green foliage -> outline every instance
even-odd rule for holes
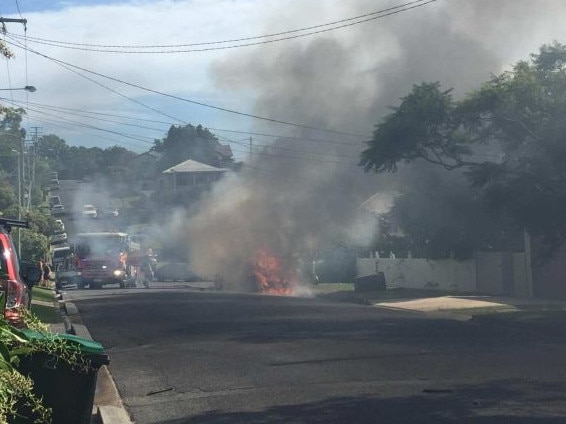
[[[509,71],[493,77],[480,88],[459,101],[452,99],[449,90],[441,90],[439,83],[425,83],[415,86],[410,94],[401,100],[401,105],[378,125],[362,156],[361,165],[368,171],[395,171],[399,163],[423,160],[449,169],[464,168],[468,183],[476,190],[475,203],[486,205],[493,217],[501,217],[505,223],[512,221],[515,228],[528,228],[533,235],[538,235],[558,245],[566,239],[566,126],[566,45],[555,44],[542,46],[538,54],[532,54],[529,61],[520,61]],[[447,206],[442,200],[436,213]],[[476,229],[486,224],[485,220],[479,220]],[[508,227],[499,230],[506,233]]]
[[[29,223],[29,229],[35,232],[48,236],[57,228],[53,217],[42,212],[38,210],[32,210],[26,211],[24,215],[24,219],[27,219]]]
[[[18,355],[28,353],[32,351],[28,346],[29,342],[28,338],[19,330],[13,327],[2,317],[0,317],[0,422],[5,423],[12,422],[16,417],[23,418],[19,415],[23,409],[30,412],[28,416],[29,422],[42,423],[51,423],[51,411],[41,404],[41,400],[33,392],[33,381],[16,370],[16,366],[18,361]]]
[[[73,341],[50,332],[47,326],[28,310],[22,308],[20,312],[25,328],[32,331],[32,333],[22,331],[10,325],[4,318],[0,316],[0,423],[7,423],[17,419],[32,423],[51,423],[51,410],[43,405],[41,400],[33,393],[33,380],[21,374],[17,368],[21,357],[36,354],[46,355],[58,362],[60,361],[71,366],[73,372],[82,373],[90,373],[94,370],[90,361],[82,352],[80,347]]]
[[[38,262],[42,258],[44,258],[49,246],[49,240],[47,236],[27,229],[20,229],[21,241],[21,257],[33,262]],[[14,239],[17,240],[17,235],[14,235]]]
[[[122,147],[117,146],[113,146],[103,150],[101,156],[101,163],[105,166],[109,168],[113,168],[128,169],[128,166],[133,159],[137,156],[134,152],[128,150]]]
[[[191,159],[213,166],[220,167],[225,167],[233,165],[233,160],[230,156],[224,163],[220,163],[218,150],[221,146],[216,136],[207,129],[202,127],[201,125],[195,126],[189,124],[185,126],[171,126],[165,139],[155,141],[154,150],[163,154],[158,165],[158,170],[162,171],[170,167],[178,164],[186,160]]]
[[[402,99],[401,105],[397,108],[380,123],[375,130],[372,140],[368,142],[369,148],[362,152],[360,164],[368,171],[373,170],[377,172],[396,171],[398,162],[409,162],[420,158],[443,166],[450,169],[460,166],[462,161],[462,156],[470,152],[460,140],[458,123],[454,121],[453,117],[455,105],[451,95],[451,90],[440,90],[440,83],[425,83],[414,86],[410,94]]]
[[[17,198],[14,192],[14,187],[4,182],[0,182],[0,211],[4,211],[14,206],[17,206]]]

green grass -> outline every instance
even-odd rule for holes
[[[46,302],[53,302],[54,300],[55,294],[53,290],[47,288],[35,286],[32,290],[32,299],[35,300]]]
[[[340,291],[352,291],[353,293],[354,287],[354,283],[321,283],[313,287],[316,291],[322,293],[326,293]]]
[[[34,287],[32,290],[32,299],[31,312],[41,321],[46,324],[60,323],[62,320],[59,311],[55,308],[54,301],[55,293],[53,290],[40,287]],[[32,301],[46,302],[48,304],[37,304]]]

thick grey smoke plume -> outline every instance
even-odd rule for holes
[[[253,92],[257,96],[255,114],[318,128],[329,128],[360,137],[258,122],[258,130],[283,136],[268,147],[254,147],[252,157],[247,157],[244,172],[230,176],[215,188],[187,221],[186,235],[194,270],[205,275],[218,275],[235,287],[245,288],[249,280],[249,264],[258,248],[267,247],[291,266],[297,266],[296,258],[330,242],[362,243],[372,236],[374,228],[361,226],[358,219],[359,205],[368,196],[381,190],[396,190],[397,176],[366,175],[357,164],[359,154],[376,125],[392,105],[411,90],[412,85],[427,81],[440,81],[445,88],[453,87],[456,94],[463,94],[528,54],[553,39],[537,41],[546,30],[545,15],[564,7],[561,1],[499,0],[452,0],[435,2],[423,7],[353,27],[302,39],[262,46],[252,50],[241,50],[217,64],[213,70],[218,85],[230,91]],[[276,16],[266,17],[266,34],[289,28],[290,23],[300,22],[299,16],[324,17],[325,7],[340,7],[345,18],[400,4],[402,1],[380,2],[368,1],[343,2],[295,2],[296,10],[284,8]],[[313,18],[307,24],[319,21]]]

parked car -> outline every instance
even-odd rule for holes
[[[68,238],[66,233],[64,232],[60,233],[56,233],[50,236],[50,244],[53,245],[57,244],[66,243]]]
[[[119,215],[119,209],[115,207],[111,207],[104,210],[104,215],[107,217],[118,217]]]
[[[2,301],[0,308],[5,318],[14,325],[19,325],[21,317],[20,308],[29,308],[31,299],[31,288],[41,280],[41,271],[37,264],[29,263],[24,263],[20,264],[16,249],[10,236],[10,229],[13,227],[20,227],[27,228],[29,224],[25,221],[5,219],[0,219],[0,247],[4,253],[0,257],[0,289]]]
[[[183,281],[187,282],[202,281],[203,278],[191,270],[190,264],[186,263],[178,262],[166,262],[157,264],[155,272],[155,279],[158,281]]]
[[[56,229],[56,233],[61,233],[65,232],[65,227],[64,222],[60,219],[56,219],[55,221]]]
[[[63,205],[61,204],[57,204],[59,205],[54,205],[51,209],[51,213],[53,216],[57,216],[64,215],[65,213],[65,209]]]
[[[52,191],[53,190],[59,189],[59,180],[57,179],[51,179],[50,187]]]
[[[90,204],[86,204],[83,206],[82,213],[83,217],[92,218],[97,218],[98,215],[96,207]]]
[[[56,205],[58,205],[62,204],[61,200],[59,196],[51,196],[49,199],[48,203],[50,208]]]
[[[64,247],[56,247],[51,249],[51,263],[55,272],[59,271],[60,266],[65,263],[66,259],[72,256],[72,249],[68,245]]]

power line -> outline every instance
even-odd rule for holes
[[[288,152],[325,157],[346,158],[359,159],[359,156],[343,155],[331,152],[317,152],[292,148],[273,145],[261,145],[257,146],[254,146],[260,148],[260,150],[254,149],[254,154],[260,152],[264,152],[274,155],[267,150]],[[225,138],[223,139],[237,145],[246,146],[242,141],[236,141]]]
[[[27,104],[41,108],[74,116],[82,117],[99,121],[113,123],[120,125],[149,130],[163,133],[166,130],[135,124],[131,124],[118,121],[111,119],[99,118],[95,116],[112,117],[133,120],[137,122],[144,122],[159,123],[173,126],[176,124],[168,121],[161,121],[118,114],[114,114],[61,107],[32,102],[27,102]],[[301,141],[348,146],[352,146],[352,142],[304,137],[297,137],[278,134],[272,134],[238,130],[207,127],[205,128],[211,131],[228,132],[233,133],[251,135],[262,137],[275,138],[285,141]],[[216,137],[230,141],[228,138],[215,134]],[[24,105],[24,102],[13,101],[16,104]],[[6,99],[0,96],[1,101]],[[271,145],[274,149],[279,147]],[[269,145],[264,145],[264,147],[269,147]]]
[[[76,69],[116,82],[148,92],[199,106],[247,117],[283,125],[335,134],[357,137],[369,138],[369,136],[360,134],[350,133],[327,129],[301,124],[294,123],[272,118],[269,118],[253,114],[246,113],[230,109],[212,105],[188,99],[178,96],[162,92],[122,80],[75,65],[69,63],[46,55],[35,50],[27,48],[29,51],[35,54],[61,65],[66,69],[69,67]],[[69,70],[115,93],[145,107],[149,107],[114,90],[109,88],[98,82],[75,71]],[[20,42],[12,43],[6,42],[22,49]],[[168,116],[162,112],[155,110],[157,112]],[[178,118],[170,117],[174,120]]]
[[[267,157],[278,158],[278,159],[282,158],[298,160],[303,160],[320,163],[337,164],[342,165],[357,166],[359,165],[349,162],[337,161],[331,160],[327,160],[315,158],[310,158],[299,156],[293,156],[289,155],[281,154],[270,153],[265,151],[260,151],[258,152],[254,151],[254,155],[266,156]],[[247,147],[247,143],[232,141],[234,144]],[[244,151],[239,150],[240,153]]]
[[[105,119],[92,116],[89,115],[88,112],[73,111],[72,109],[64,108],[67,110],[61,110],[61,108],[51,106],[43,105],[38,104],[33,102],[27,102],[34,106],[38,106],[43,108],[49,110],[83,118],[95,120],[127,126],[136,128],[149,130],[157,132],[163,133],[163,128],[155,128],[136,124],[126,123],[120,121],[109,119]],[[112,116],[116,117],[116,115],[108,114],[102,114],[105,116]],[[14,103],[18,104],[24,103],[15,101]],[[0,100],[4,100],[4,98],[0,97]],[[137,119],[137,121],[142,121],[141,119]]]
[[[337,155],[332,153],[314,152],[276,146],[261,145],[263,149],[254,151],[254,155],[262,157],[308,161],[310,162],[334,164],[352,166],[357,166],[356,164],[348,162],[332,160],[322,159],[322,157],[351,158],[356,158],[353,156]],[[120,141],[108,137],[100,136],[99,137],[113,141],[119,144],[126,144],[133,145],[134,142],[149,144],[153,144],[153,141],[148,140],[118,131],[114,131],[55,116],[51,114],[30,108],[31,112],[56,118],[54,119],[43,119],[43,121],[52,123],[63,128],[74,129],[77,127],[85,128],[116,135],[129,139]],[[242,146],[243,150],[233,149],[240,153],[247,153],[247,144],[242,142],[220,137],[223,139],[237,146]],[[269,152],[265,148],[273,150],[302,154],[300,156]],[[61,121],[65,123],[74,125],[74,127],[69,127],[61,124]]]
[[[118,140],[104,135],[96,134],[96,137],[102,139],[109,140],[115,143],[115,145],[122,145],[126,144],[127,145],[139,147],[139,143],[136,143],[132,141],[126,140]],[[42,119],[42,122],[49,123],[57,127],[63,128],[64,129],[73,130],[77,129],[73,126],[70,126],[62,124],[58,121],[56,120]]]
[[[261,45],[305,37],[357,25],[407,11],[432,3],[438,0],[416,0],[396,6],[345,19],[318,25],[270,34],[219,41],[183,44],[149,45],[107,45],[70,42],[28,37],[28,40],[39,44],[69,49],[85,51],[109,53],[136,54],[160,54],[183,53],[200,52],[229,49]],[[207,46],[240,42],[236,45],[187,49],[181,49],[160,51],[128,50],[133,48],[142,49],[151,49]],[[275,39],[269,40],[248,42],[261,39],[279,37]],[[304,34],[296,34],[304,31]]]
[[[334,140],[321,139],[305,137],[290,136],[278,134],[271,134],[246,131],[229,129],[209,128],[207,129],[214,131],[227,132],[241,134],[246,134],[250,135],[266,137],[293,140],[314,142],[323,143],[342,145],[351,145],[351,142]]]
[[[349,158],[353,159],[358,157],[322,152],[315,152],[278,146],[266,145],[261,145],[262,150],[254,151],[254,154],[262,156],[306,160],[325,163],[346,164],[350,164],[345,162],[321,159],[315,156],[324,157]],[[68,119],[57,116],[50,113],[31,108],[29,110],[36,113],[50,117],[55,118],[55,121],[49,121],[58,123],[62,122],[84,128],[91,129],[102,132],[117,135],[134,141],[154,145],[153,140],[149,137],[144,137],[148,139],[146,140],[141,137],[117,131],[110,130]],[[275,151],[281,151],[301,154],[310,156],[294,156],[271,153],[266,150],[266,148]],[[247,148],[247,144],[222,137],[218,137],[236,145],[243,146]]]
[[[153,119],[143,118],[136,116],[130,116],[113,113],[98,112],[80,109],[68,108],[60,106],[49,105],[38,103],[33,102],[29,102],[29,104],[66,113],[70,113],[83,114],[83,116],[88,117],[88,115],[96,115],[112,117],[121,118],[131,120],[147,122],[163,124],[174,125],[171,121],[161,121]],[[2,99],[0,96],[0,100]]]
[[[103,128],[98,127],[91,125],[56,116],[46,112],[37,110],[31,108],[28,110],[50,117],[61,120],[65,122],[73,124],[77,126],[96,130],[98,131],[105,132],[121,136],[127,138],[142,142],[148,144],[152,144],[153,146],[153,141],[147,140],[143,140],[142,138],[133,136],[128,134]],[[151,139],[149,136],[145,138]]]

